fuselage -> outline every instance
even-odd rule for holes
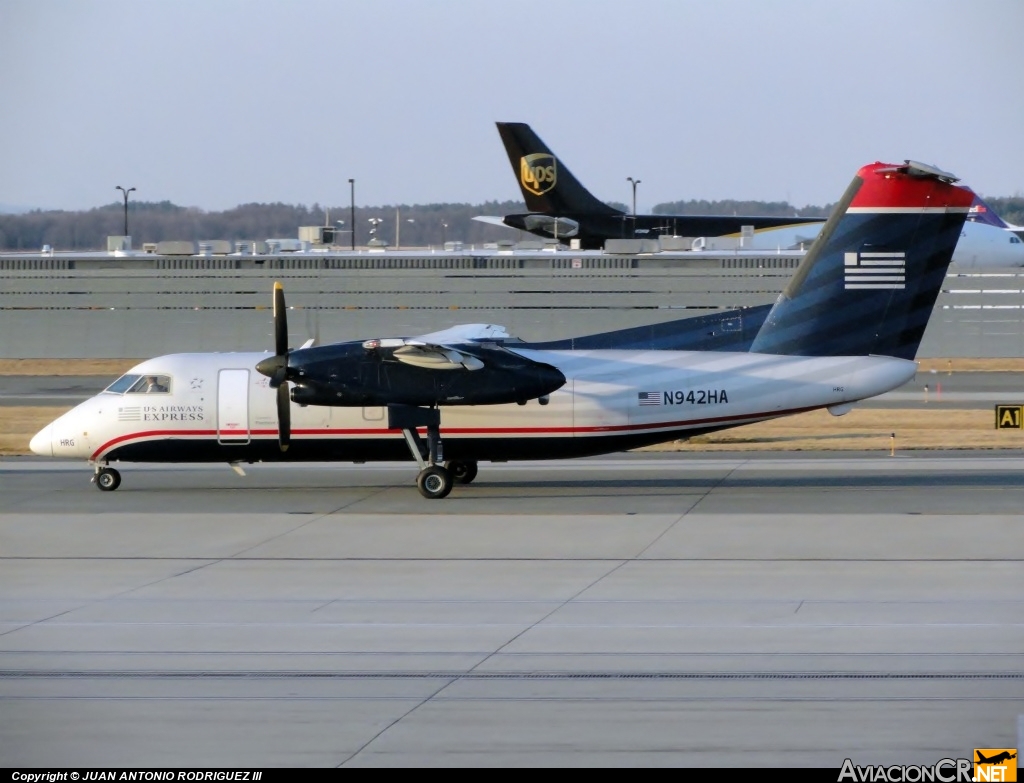
[[[546,459],[609,453],[823,407],[835,408],[897,388],[914,376],[915,363],[887,357],[797,357],[746,353],[608,350],[535,350],[515,347],[517,354],[559,368],[567,382],[543,402],[441,407],[441,430],[446,458],[468,460]],[[363,461],[412,459],[401,431],[388,428],[387,409],[379,406],[347,407],[291,404],[291,447],[283,453],[279,447],[274,388],[255,368],[267,353],[205,353],[164,355],[139,364],[110,388],[79,405],[40,431],[30,443],[34,453],[101,463],[124,461],[153,462]],[[169,390],[145,393],[141,380],[156,375]]]
[[[1024,267],[1024,241],[1012,231],[984,223],[967,221],[963,225],[951,261],[957,268],[968,269],[998,267]],[[807,249],[819,233],[824,223],[814,223],[803,225],[769,228],[755,231],[752,237],[744,240],[743,248],[752,250]],[[707,246],[712,249],[716,247],[715,242],[710,240]]]
[[[802,226],[820,226],[824,219],[774,216],[741,217],[714,215],[653,215],[601,214],[567,212],[552,216],[546,221],[537,221],[535,214],[521,214],[505,215],[502,219],[505,225],[542,236],[565,240],[579,238],[581,249],[602,249],[608,239],[639,238],[656,238],[660,235],[698,237],[714,237],[740,234],[744,226],[752,224],[756,230]],[[554,217],[564,222],[555,223]]]
[[[753,219],[717,216],[679,217],[650,215],[592,216],[569,215],[579,226],[575,235],[560,234],[560,239],[580,238],[582,249],[601,249],[607,239],[657,237],[664,234],[702,238],[706,249],[724,249],[767,250],[808,249],[824,225],[824,220],[808,218],[758,217],[753,234],[740,240],[742,224]],[[1014,230],[984,223],[967,221],[963,226],[951,262],[961,268],[1024,267],[1024,241]],[[528,227],[522,215],[510,215],[503,218],[506,225],[549,236],[551,231]]]

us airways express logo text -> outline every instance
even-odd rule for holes
[[[201,406],[187,406],[168,405],[164,406],[142,406],[142,421],[204,421],[204,412]]]

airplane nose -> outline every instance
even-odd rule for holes
[[[32,452],[39,455],[53,457],[52,434],[52,424],[49,424],[37,433],[31,440],[29,445]]]

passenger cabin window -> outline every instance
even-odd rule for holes
[[[120,378],[108,387],[104,391],[119,394],[143,394],[166,393],[170,392],[170,377],[162,374],[127,374]]]

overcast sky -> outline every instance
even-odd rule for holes
[[[121,199],[114,185],[138,188],[133,198],[218,210],[249,202],[348,205],[348,177],[356,178],[356,204],[366,206],[517,199],[521,197],[494,125],[496,120],[528,122],[578,178],[603,200],[631,201],[630,176],[639,179],[638,211],[668,200],[740,198],[818,205],[837,200],[860,164],[913,158],[953,172],[982,194],[1004,197],[1024,192],[1024,1],[1011,0],[513,0],[0,0],[0,204],[42,208],[85,209]]]

